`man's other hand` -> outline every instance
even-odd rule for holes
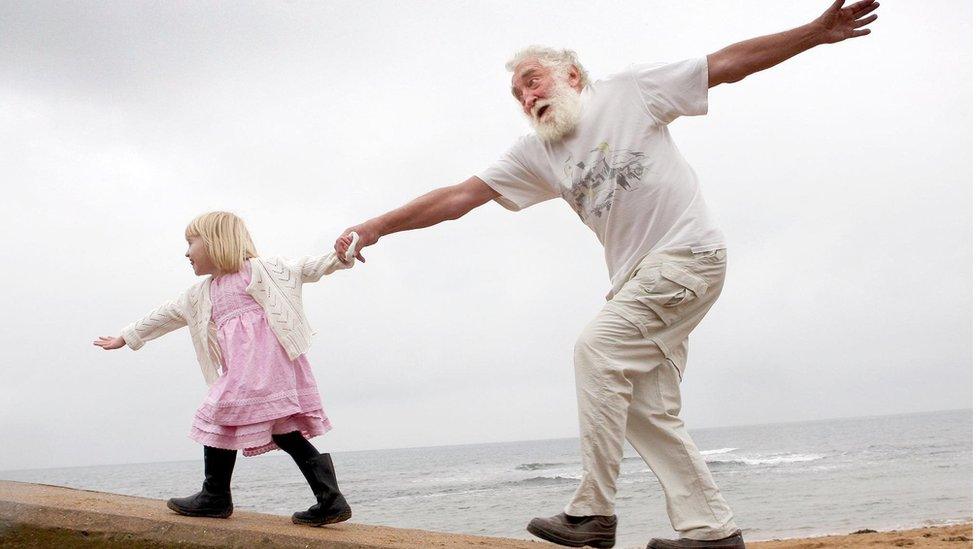
[[[867,16],[880,6],[879,2],[872,0],[862,0],[847,7],[842,7],[846,0],[836,0],[814,23],[820,30],[822,34],[821,38],[823,43],[836,43],[847,39],[866,35],[870,33],[870,29],[863,28],[877,19],[877,14]]]

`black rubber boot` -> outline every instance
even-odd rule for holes
[[[294,513],[292,517],[293,523],[317,526],[336,523],[348,520],[352,515],[351,509],[344,497],[339,490],[332,460],[330,454],[321,454],[315,457],[298,463],[299,467],[309,484],[318,502],[307,510]]]
[[[230,483],[237,454],[236,450],[227,450],[204,446],[205,479],[201,491],[193,495],[183,498],[171,498],[167,503],[168,508],[181,515],[200,517],[227,518],[233,513],[233,507],[230,488]]]

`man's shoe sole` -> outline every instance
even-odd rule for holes
[[[668,540],[651,540],[645,549],[669,549],[680,548],[694,549],[697,547],[703,549],[743,549],[745,546],[741,539],[733,542],[718,544],[704,544],[692,546],[683,546],[672,543]]]
[[[527,527],[527,531],[539,538],[556,544],[573,547],[594,547],[600,549],[611,549],[615,544],[615,539],[592,539],[584,541],[566,540],[548,531],[540,529],[531,523]]]
[[[352,515],[351,509],[338,515],[328,517],[322,521],[312,520],[314,521],[306,521],[298,518],[293,515],[291,520],[294,524],[310,526],[321,526],[343,522],[350,519]]]
[[[233,508],[216,512],[203,512],[187,510],[179,507],[171,501],[167,501],[167,507],[178,514],[185,516],[209,518],[227,518],[231,516],[233,512]]]

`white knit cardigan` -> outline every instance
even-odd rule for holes
[[[269,325],[291,360],[308,351],[313,333],[305,314],[302,302],[302,287],[304,283],[316,282],[322,277],[335,271],[353,267],[354,260],[344,264],[334,251],[325,255],[291,260],[283,258],[253,258],[249,260],[251,268],[251,280],[246,290],[264,310]],[[216,328],[211,319],[212,303],[210,297],[211,276],[189,288],[174,299],[163,304],[122,330],[122,336],[128,346],[134,350],[141,348],[145,342],[185,326],[189,327],[191,337],[202,373],[209,386],[221,375],[222,359],[216,337]],[[346,257],[354,258],[359,236],[353,233],[353,243]]]

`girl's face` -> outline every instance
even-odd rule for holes
[[[188,248],[185,255],[190,261],[192,267],[196,275],[212,275],[219,274],[210,257],[205,241],[200,236],[187,236]]]

